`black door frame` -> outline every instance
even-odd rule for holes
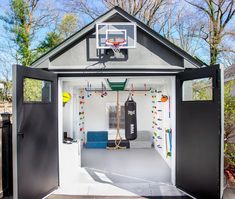
[[[39,106],[43,108],[44,111],[45,107],[50,108],[49,110],[53,119],[48,121],[52,124],[50,129],[54,129],[57,133],[58,131],[58,118],[54,117],[55,113],[54,110],[58,110],[58,100],[57,102],[58,94],[58,77],[55,73],[50,73],[46,71],[38,69],[35,69],[19,65],[12,65],[13,93],[13,123],[12,127],[13,159],[13,199],[17,199],[20,197],[19,188],[18,172],[19,166],[18,161],[21,156],[18,156],[19,144],[18,145],[20,138],[24,140],[25,135],[21,131],[21,121],[24,115],[22,111],[18,111],[20,106],[20,110],[24,107],[33,111],[38,110]],[[51,93],[51,102],[49,103],[45,102],[39,103],[30,102],[26,104],[23,99],[23,82],[24,78],[30,78],[40,80],[44,80],[52,82]],[[41,145],[41,147],[53,152],[53,156],[55,161],[51,164],[48,163],[50,167],[46,167],[46,171],[49,175],[48,174],[49,179],[39,186],[40,190],[36,190],[44,195],[48,194],[58,188],[59,184],[59,167],[58,152],[58,148],[55,150],[51,150]],[[50,134],[54,138],[57,136],[56,140],[53,139],[58,147],[58,133],[57,134]],[[43,172],[40,173],[40,178],[44,173],[44,167],[39,167]],[[54,146],[48,144],[44,146]],[[44,132],[53,132],[47,130]],[[35,104],[36,108],[32,108]],[[33,114],[35,119],[37,116]],[[39,127],[36,131],[40,131]],[[48,180],[50,184],[47,185]],[[49,174],[53,173],[53,176]],[[29,188],[25,190],[30,190]],[[42,197],[38,195],[37,197]],[[54,156],[56,153],[56,157]],[[45,157],[43,160],[45,161]],[[46,127],[47,125],[43,126]]]
[[[221,199],[223,195],[224,173],[224,70],[222,66],[218,65],[213,65],[215,66],[209,66],[205,68],[202,68],[202,69],[204,74],[200,73],[202,72],[200,69],[198,70],[193,71],[193,69],[187,69],[183,75],[187,74],[187,77],[184,77],[184,81],[203,78],[212,77],[213,77],[213,101],[218,104],[219,110],[217,111],[221,113],[219,116],[218,121],[220,121],[219,130],[219,134],[215,133],[215,136],[218,136],[218,141],[220,149],[219,156],[219,167],[218,171],[220,172],[218,186],[219,184],[219,196]],[[176,109],[176,131],[179,132],[180,114],[181,102],[190,104],[196,103],[200,104],[202,102],[198,101],[194,102],[195,101],[189,102],[183,102],[181,98],[182,98],[182,85],[179,79],[176,78],[176,104],[177,102]],[[191,193],[188,193],[184,190],[178,187],[176,188],[178,188],[188,195],[193,198],[195,198],[196,197],[189,194]],[[177,185],[177,171],[178,167],[177,158],[176,159],[176,187]],[[215,89],[218,88],[218,93],[217,91],[218,97],[215,93]],[[210,75],[205,74],[206,73],[210,73]],[[177,138],[175,144],[177,145]],[[176,150],[176,157],[178,152]],[[210,67],[214,67],[215,68],[210,68]],[[214,99],[217,98],[217,100]]]

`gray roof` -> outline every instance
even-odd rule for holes
[[[195,58],[171,42],[155,31],[149,27],[147,26],[139,20],[129,14],[119,7],[116,6],[96,19],[86,26],[66,39],[61,43],[41,56],[36,60],[32,63],[32,67],[39,65],[41,63],[47,59],[52,57],[56,54],[58,54],[62,51],[68,47],[80,38],[87,34],[92,30],[94,29],[96,23],[99,23],[107,20],[111,17],[116,14],[118,14],[125,18],[126,20],[131,21],[136,23],[138,28],[142,29],[154,38],[160,42],[175,53],[191,63],[197,67],[200,67],[207,64],[203,63],[200,59]]]
[[[226,81],[230,80],[235,79],[235,63],[233,64],[227,68],[225,69],[224,73],[224,77],[225,81]]]

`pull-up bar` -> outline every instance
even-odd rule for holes
[[[115,90],[109,90],[111,89],[107,90],[103,90],[99,88],[100,89],[89,89],[85,88],[85,91],[92,92],[105,92],[103,91],[110,92],[118,92]],[[129,90],[125,89],[127,90],[121,90],[119,91],[133,92],[137,92],[135,91],[140,92],[147,92],[151,90],[152,89],[139,89]]]

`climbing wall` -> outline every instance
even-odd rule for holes
[[[152,110],[152,123],[153,141],[154,147],[161,155],[166,162],[170,165],[171,163],[172,139],[171,140],[172,135],[171,124],[171,110],[170,112],[171,106],[171,97],[169,91],[168,91],[166,86],[160,86],[155,89],[151,89],[150,94],[151,92]]]
[[[85,111],[84,113],[85,109],[84,111],[85,97],[85,93],[84,89],[80,89],[79,92],[79,136],[81,143],[85,143],[85,131],[84,127],[85,123],[84,120],[85,122]]]

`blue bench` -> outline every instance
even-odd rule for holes
[[[108,139],[108,132],[106,131],[88,131],[87,134],[87,140],[85,146],[85,148],[105,148],[107,147]]]

